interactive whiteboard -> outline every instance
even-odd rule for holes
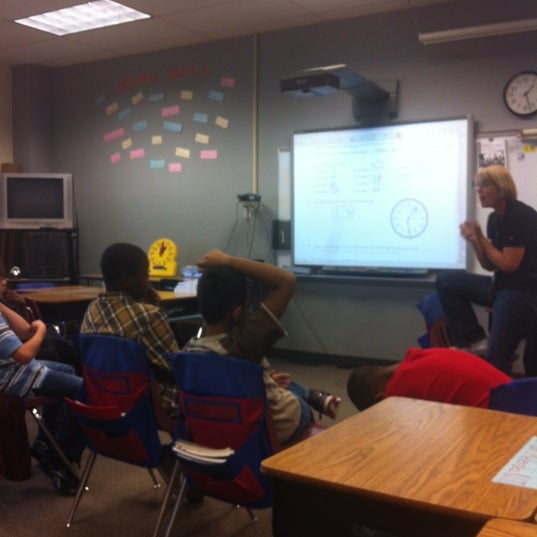
[[[293,265],[326,269],[357,268],[419,270],[457,268],[466,269],[466,244],[458,232],[459,223],[467,219],[469,185],[473,172],[473,143],[472,120],[464,118],[370,127],[360,127],[331,130],[295,132],[293,136],[292,161],[292,179]]]

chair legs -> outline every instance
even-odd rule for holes
[[[174,464],[163,501],[161,507],[154,532],[153,533],[153,537],[158,537],[163,524],[170,501],[173,493],[174,487],[179,478],[181,470],[180,464],[177,459]],[[181,489],[183,487],[184,479],[181,485]]]
[[[156,488],[160,488],[161,485],[157,479],[154,471],[152,468],[148,468],[148,471],[153,482],[153,487]]]
[[[186,491],[187,480],[183,478],[181,481],[181,483],[177,497],[175,502],[173,508],[168,525],[165,532],[164,537],[169,537],[177,520],[179,509],[184,499]],[[170,485],[172,482],[170,479]]]
[[[252,524],[258,522],[258,520],[254,513],[253,513],[252,509],[248,508],[246,508],[247,511],[250,517],[250,521]],[[242,506],[237,506],[240,507]]]
[[[78,488],[71,508],[66,526],[71,527],[75,514],[81,499],[84,492],[88,490],[88,486],[87,485],[97,457],[97,452],[90,450],[89,457],[80,479],[80,483]],[[158,488],[161,486],[153,469],[148,467],[148,471],[152,480],[154,488]],[[175,466],[174,471],[175,473]]]
[[[82,495],[86,489],[87,483],[95,462],[97,454],[94,450],[90,450],[88,461],[85,467],[82,475],[80,481],[79,486],[77,491],[71,508],[66,526],[69,528],[72,522],[79,503],[81,499]]]
[[[80,471],[77,465],[73,464],[65,454],[54,437],[43,418],[42,414],[37,406],[30,407],[30,414],[40,429],[46,436],[53,448],[55,452],[76,479],[80,477]]]
[[[167,488],[160,511],[156,526],[152,537],[158,537],[164,521],[176,483],[180,477],[181,467],[178,459],[174,465],[173,470]],[[180,507],[183,503],[187,489],[187,483],[186,479],[182,478],[175,502],[169,519],[163,537],[170,537],[177,522]],[[245,508],[249,516],[251,525],[259,521],[251,508]],[[237,505],[236,508],[242,508],[242,505]]]

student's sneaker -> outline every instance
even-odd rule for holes
[[[71,474],[69,470],[63,467],[61,467],[53,471],[52,480],[53,488],[57,494],[65,496],[74,496],[79,488],[79,479]]]
[[[467,346],[459,347],[453,347],[453,348],[467,352],[484,358],[487,349],[488,343],[488,338],[483,338],[479,340],[474,342]]]
[[[51,452],[48,445],[44,441],[36,440],[31,448],[31,455],[38,461],[41,471],[51,479],[54,490],[58,494],[66,496],[71,496],[75,495],[79,485],[79,480],[60,462],[57,459]]]
[[[309,394],[308,403],[312,408],[320,413],[320,415],[325,415],[333,419],[337,417],[339,407],[342,401],[341,397],[334,396],[321,390],[312,389]]]

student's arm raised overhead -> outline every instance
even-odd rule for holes
[[[268,288],[268,292],[262,302],[273,315],[278,318],[282,316],[293,294],[296,281],[296,276],[292,273],[279,267],[245,258],[232,256],[224,253],[218,250],[212,250],[196,263],[202,269],[217,265],[228,265]]]

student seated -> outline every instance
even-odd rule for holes
[[[67,457],[78,465],[85,445],[85,438],[76,420],[62,399],[67,396],[76,399],[83,382],[82,378],[74,374],[74,368],[65,364],[35,359],[46,332],[45,324],[37,319],[30,324],[16,312],[0,302],[0,393],[16,397],[39,396],[59,397],[62,402],[56,405],[47,405],[43,412],[44,420]],[[54,453],[45,435],[40,430],[37,439],[32,448],[32,455],[38,459],[41,468],[52,481],[55,491],[61,494],[71,495],[75,493],[78,486],[78,481]]]
[[[170,418],[176,418],[178,413],[177,390],[169,362],[166,356],[168,352],[177,352],[179,348],[165,313],[157,304],[158,296],[149,283],[149,261],[146,253],[140,247],[127,243],[116,243],[107,247],[102,254],[100,265],[106,290],[89,304],[81,325],[81,333],[106,334],[131,339],[145,345],[164,409]]]
[[[65,333],[59,331],[59,327],[55,325],[48,325],[46,333],[40,346],[35,359],[66,363],[74,367],[76,373],[81,376],[81,366],[79,356],[74,344],[69,339],[65,337]],[[38,312],[29,307],[24,297],[14,289],[9,288],[4,267],[0,261],[0,301],[16,312],[29,323],[39,318]],[[71,321],[61,323],[63,329],[67,332],[68,327],[72,329],[76,323],[76,330],[70,330],[78,333],[78,323]]]
[[[320,390],[311,390],[291,381],[289,374],[273,372],[265,355],[285,332],[279,320],[292,296],[296,279],[293,274],[278,267],[247,259],[229,255],[214,249],[197,262],[202,272],[197,288],[198,304],[206,325],[203,337],[191,339],[182,350],[194,352],[208,352],[233,356],[262,364],[267,395],[279,440],[283,444],[299,440],[309,424],[314,421],[312,409],[332,418],[336,416],[341,399]],[[249,312],[247,306],[247,281],[248,277],[269,289],[262,303]]]
[[[513,379],[480,357],[458,349],[442,348],[419,349],[410,347],[401,363],[385,366],[364,366],[354,369],[348,378],[347,391],[351,400],[358,410],[362,411],[383,399],[390,396],[398,396],[477,407],[488,407],[490,390]]]

